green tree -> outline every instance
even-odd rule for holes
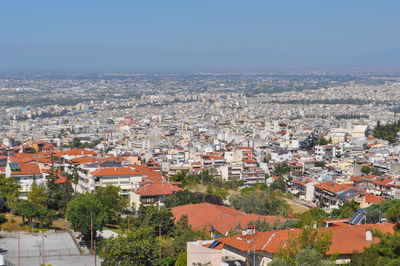
[[[8,178],[4,175],[0,174],[0,194],[4,196],[7,208],[10,209],[14,209],[12,208],[16,205],[20,194],[19,192],[20,186],[19,181],[16,180],[12,177]]]
[[[399,223],[400,221],[400,204],[397,204],[393,206],[385,212],[385,217],[386,217],[388,221],[395,223]]]
[[[186,250],[186,246],[188,241],[194,241],[200,238],[204,239],[208,237],[206,232],[204,231],[192,230],[192,229],[188,222],[188,218],[186,215],[182,215],[175,225],[174,230],[172,234],[173,240],[174,238],[173,244],[175,251],[175,255],[178,255],[180,251],[185,250]]]
[[[333,218],[348,218],[352,216],[359,208],[359,205],[353,200],[349,201],[345,201],[342,206],[338,209],[335,209],[332,211],[330,216]]]
[[[107,265],[114,265],[126,266],[135,265],[155,265],[157,261],[159,249],[159,244],[154,235],[155,233],[153,228],[144,226],[132,232],[127,232],[115,238],[112,238],[106,241],[105,248],[107,254],[105,254],[104,249],[100,249],[100,257],[104,259],[107,258]]]
[[[30,202],[36,205],[41,206],[45,206],[46,200],[46,193],[45,195],[46,189],[42,186],[39,185],[35,182],[34,181],[31,187],[31,191],[28,194],[28,198]]]
[[[293,220],[289,219],[283,221],[279,220],[273,223],[270,223],[264,219],[259,218],[256,220],[250,220],[247,225],[254,225],[256,226],[256,230],[260,232],[264,232],[274,230],[284,229],[293,228],[294,224]],[[241,230],[244,228],[242,228],[239,223],[235,231]]]
[[[380,222],[380,219],[384,217],[383,213],[380,210],[376,209],[371,209],[373,210],[368,210],[366,216],[366,223],[371,224],[375,224]]]
[[[335,263],[330,261],[326,260],[323,259],[323,254],[314,249],[304,248],[306,249],[303,249],[298,252],[297,253],[295,257],[296,262],[296,266],[307,266],[311,265],[318,266],[332,266],[336,265]]]
[[[312,224],[302,226],[301,232],[291,232],[288,240],[285,246],[281,247],[276,256],[277,258],[281,259],[290,265],[296,264],[296,256],[301,250],[305,249],[309,249],[314,250],[324,256],[328,250],[331,244],[332,235],[330,231],[324,231],[313,228]]]
[[[78,148],[82,145],[81,144],[80,138],[76,137],[74,137],[72,141],[71,147],[74,148]]]
[[[73,190],[72,186],[70,182],[60,183],[59,184],[55,183],[51,178],[47,183],[47,188],[45,192],[46,203],[45,201],[45,203],[48,208],[59,212],[65,214],[68,203],[72,200],[73,194]]]
[[[285,182],[283,178],[278,178],[275,182],[271,184],[269,190],[272,191],[276,190],[277,189],[281,190],[282,193],[285,193],[286,191],[286,187]],[[265,190],[267,189],[266,187]]]
[[[392,234],[388,233],[384,234],[374,230],[373,234],[381,239],[379,243],[374,243],[368,247],[364,247],[364,253],[354,254],[352,258],[352,264],[355,265],[365,266],[380,265],[400,265],[400,240],[400,232],[396,231]]]
[[[182,250],[179,255],[175,263],[175,266],[186,266],[187,264],[187,252],[183,250]]]
[[[278,176],[281,176],[286,174],[290,172],[290,168],[286,163],[282,163],[278,165],[275,168],[274,174]]]
[[[378,204],[373,204],[365,209],[368,211],[375,210],[380,210],[384,213],[386,212],[393,207],[400,205],[400,199],[394,199],[392,200],[387,200],[382,202]]]
[[[93,229],[94,235],[95,232],[100,230],[104,227],[108,220],[108,215],[105,207],[98,198],[91,194],[84,194],[76,197],[69,202],[66,213],[68,221],[70,222],[73,229],[81,232],[86,240],[90,239],[91,229],[91,218],[92,216]]]
[[[53,210],[48,209],[44,207],[39,207],[38,210],[38,219],[42,225],[43,226],[47,228],[51,226],[53,221],[56,217],[56,212]]]
[[[142,226],[147,226],[153,228],[153,229],[157,236],[161,230],[162,235],[167,235],[172,233],[174,227],[173,216],[170,210],[166,208],[159,209],[155,207],[151,206],[148,207],[141,205],[133,222],[134,228],[139,228]],[[160,227],[161,225],[161,229],[159,231]]]
[[[0,213],[8,211],[7,210],[7,208],[6,201],[3,195],[1,193],[0,195]]]
[[[303,213],[299,214],[298,213],[295,217],[298,219],[296,223],[296,226],[300,228],[307,225],[312,225],[316,224],[318,226],[323,226],[325,225],[325,221],[328,217],[329,219],[329,214],[322,210],[322,209],[314,207]]]
[[[118,212],[120,212],[127,207],[129,200],[120,195],[120,187],[116,186],[109,185],[105,187],[100,187],[95,190],[94,195],[106,208],[107,212],[109,218],[115,217]]]
[[[188,204],[192,204],[199,203],[202,202],[196,197],[195,193],[192,192],[187,189],[186,189],[182,191],[179,191],[164,198],[164,202],[167,208]]]
[[[371,167],[370,167],[366,165],[364,165],[363,167],[362,165],[361,171],[362,173],[367,174],[367,175],[371,173],[372,170]]]
[[[376,126],[374,129],[374,137],[382,139],[387,140],[391,143],[394,143],[397,139],[397,134],[400,130],[400,121],[398,121],[393,123],[388,123],[384,125],[381,125],[380,122]]]
[[[39,216],[39,207],[36,205],[32,203],[27,200],[22,200],[17,204],[16,204],[13,211],[18,215],[22,217],[23,222],[25,222],[25,218],[27,218],[29,222],[32,222],[33,219]]]
[[[247,192],[244,193],[231,195],[229,200],[232,207],[246,213],[253,213],[263,215],[278,215],[284,217],[288,215],[290,209],[288,205],[284,200],[277,198],[273,197],[274,193],[269,193],[266,191],[252,191],[251,193]]]

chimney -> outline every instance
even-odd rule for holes
[[[366,232],[366,241],[372,241],[372,233],[370,229],[367,229]]]
[[[256,233],[256,225],[248,225],[247,232],[248,235],[252,235]]]

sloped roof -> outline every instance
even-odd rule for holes
[[[244,214],[240,213],[240,214],[236,216],[224,217],[217,219],[213,221],[210,221],[210,223],[216,231],[221,233],[224,234],[234,228],[240,223],[241,226],[244,227],[251,221],[255,221],[259,219],[262,221],[264,220],[269,223],[272,224],[276,222],[277,221],[281,221],[285,220],[277,216],[266,216],[254,214]]]
[[[370,193],[363,193],[365,194],[361,194],[363,195],[361,196],[365,198],[365,202],[370,203],[380,203],[385,200],[381,198]]]
[[[68,150],[56,153],[55,156],[57,157],[61,157],[67,155],[72,156],[95,155],[98,153],[89,150],[83,149],[71,149],[69,150]]]
[[[282,218],[275,216],[267,216],[252,214],[245,214],[232,208],[224,206],[216,205],[208,203],[199,203],[197,204],[190,204],[173,207],[171,210],[175,218],[175,221],[178,221],[183,214],[187,214],[189,224],[195,229],[201,230],[205,227],[213,227],[218,233],[224,234],[235,228],[239,223],[242,227],[247,225],[251,220],[256,220],[258,219],[265,220],[270,223],[273,223]]]
[[[325,182],[318,184],[314,185],[314,187],[324,190],[331,191],[329,192],[336,193],[341,192],[347,190],[351,188],[351,185],[349,184],[338,184],[333,182],[327,181],[329,182]]]
[[[209,227],[211,221],[218,219],[235,216],[239,216],[241,213],[235,209],[223,206],[216,205],[208,203],[199,203],[197,204],[189,204],[173,207],[171,210],[175,218],[175,221],[178,221],[183,214],[187,215],[189,224],[195,229],[201,230],[205,227]]]
[[[142,196],[154,196],[165,195],[169,195],[181,190],[183,189],[170,183],[164,182],[161,182],[157,183],[147,184],[138,188],[135,192],[136,193],[141,195]]]
[[[113,176],[132,175],[137,175],[140,173],[130,168],[121,167],[117,168],[108,168],[98,169],[89,173],[93,176]]]
[[[384,223],[380,224],[371,224],[361,225],[343,226],[319,228],[315,230],[327,231],[332,233],[332,242],[326,255],[331,255],[337,252],[340,254],[352,254],[355,252],[362,252],[366,246],[367,247],[374,243],[378,243],[380,238],[373,236],[371,241],[366,241],[366,229],[373,229],[378,230],[384,233],[393,233],[395,224],[389,223]],[[298,234],[302,231],[296,228],[294,229],[287,229],[264,232],[256,232],[255,234],[247,235],[243,235],[241,234],[233,237],[221,238],[216,241],[224,244],[224,246],[230,246],[242,251],[253,250],[253,243],[248,243],[247,240],[255,241],[255,247],[257,251],[265,251],[269,253],[274,254],[285,244],[292,234]]]
[[[13,171],[11,172],[11,176],[30,175],[40,175],[42,174],[38,164],[36,163],[19,163],[19,171]]]

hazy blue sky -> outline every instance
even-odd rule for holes
[[[244,70],[327,69],[354,68],[367,69],[400,69],[400,1],[337,0],[255,1],[214,0],[156,1],[147,0],[133,1],[70,0],[32,1],[2,0],[0,4],[0,69],[99,70],[203,70]]]

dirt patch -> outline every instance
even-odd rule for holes
[[[5,216],[8,221],[5,223],[1,225],[1,228],[6,231],[17,231],[19,227],[20,229],[24,226],[22,226],[22,217],[14,215],[15,214],[10,213],[6,213]],[[61,230],[62,231],[70,229],[69,223],[66,220],[62,219],[58,219],[53,221],[52,228],[49,229]]]
[[[309,210],[309,208],[298,203],[290,199],[285,199],[287,198],[283,199],[286,201],[291,208],[294,214],[295,213],[301,213],[305,212]]]

